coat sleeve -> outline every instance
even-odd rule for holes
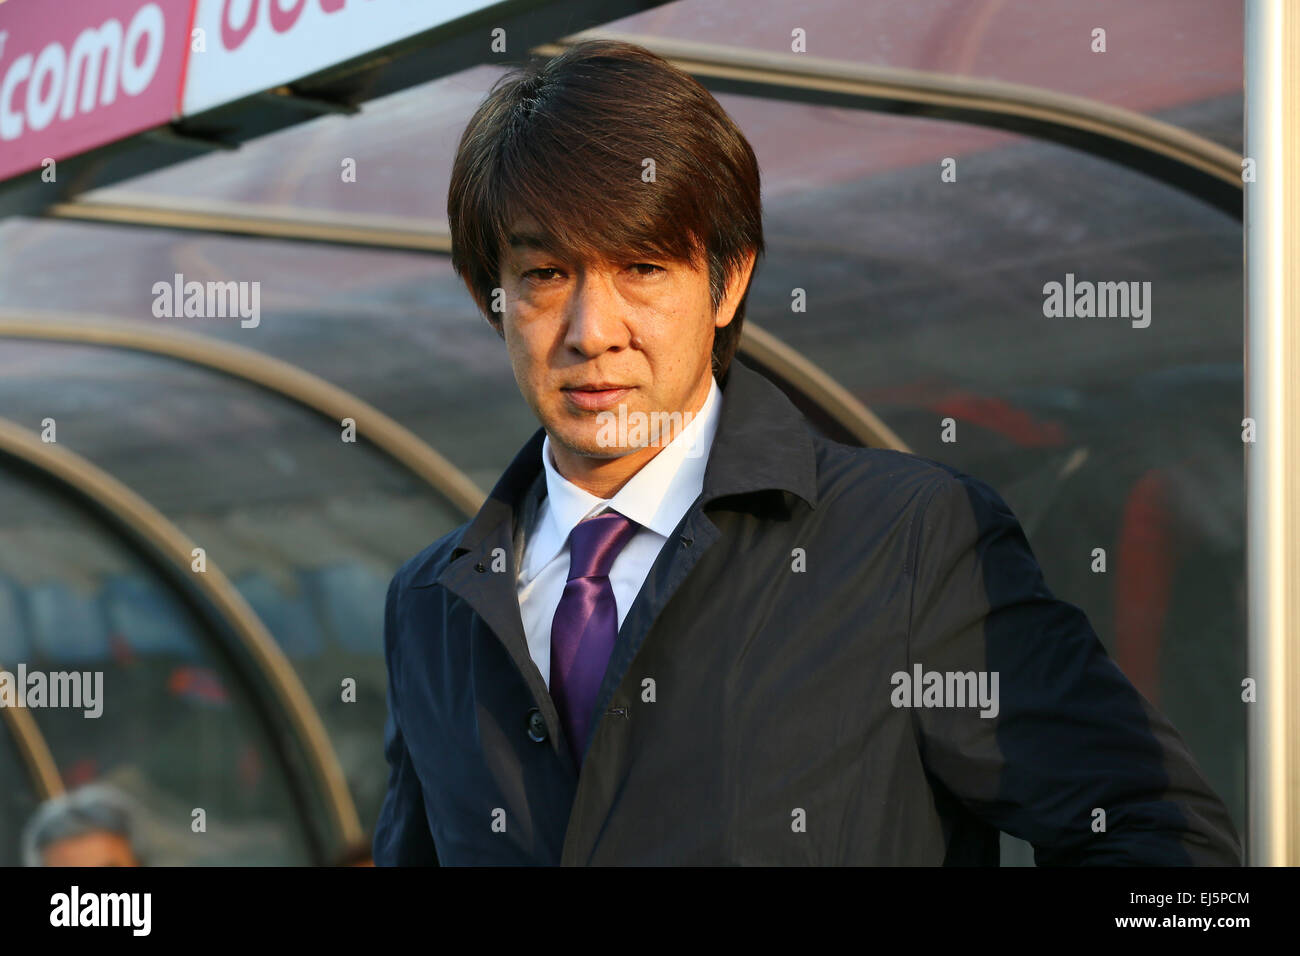
[[[1017,520],[995,491],[976,479],[946,470],[921,513],[912,542],[913,591],[908,648],[908,672],[984,673],[991,707],[913,707],[912,716],[927,773],[982,821],[1033,844],[1038,865],[1241,865],[1241,844],[1228,814],[1172,725],[1138,693],[1107,654],[1081,609],[1052,596]]]
[[[384,635],[388,711],[384,732],[384,750],[389,769],[388,789],[381,807],[373,838],[373,859],[376,866],[438,866],[439,862],[434,842],[428,828],[421,786],[400,728],[400,708],[396,694],[397,640],[396,615],[400,592],[396,576],[390,584],[386,600]]]

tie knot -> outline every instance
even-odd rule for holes
[[[570,565],[568,579],[608,576],[617,555],[633,536],[639,524],[612,509],[575,525],[570,536]]]

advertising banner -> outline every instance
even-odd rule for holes
[[[0,180],[40,167],[46,158],[61,159],[166,122],[175,117],[186,58],[192,2],[188,0],[8,0],[0,5]]]
[[[184,94],[183,113],[189,115],[300,78],[490,5],[479,0],[197,0],[195,26],[202,36],[202,50],[193,51]]]

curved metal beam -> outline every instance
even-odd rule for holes
[[[1122,108],[1037,87],[986,79],[868,65],[799,54],[772,52],[594,29],[532,48],[537,55],[553,56],[582,40],[604,38],[636,43],[656,53],[715,91],[934,118],[1003,129],[1068,145],[1144,172],[1240,218],[1242,214],[1242,157],[1225,147],[1183,129]]]
[[[348,416],[356,421],[359,435],[419,476],[467,516],[476,514],[486,495],[472,480],[409,430],[359,398],[291,364],[215,338],[134,320],[120,320],[65,313],[48,313],[0,308],[0,336],[114,347],[160,355],[212,369],[249,382],[290,399],[337,422]]]
[[[367,215],[308,209],[267,204],[144,194],[114,188],[107,198],[86,197],[70,202],[52,204],[43,211],[46,216],[58,219],[309,242],[369,248],[443,254],[451,253],[451,238],[445,221],[429,220],[412,217]]]
[[[2,707],[0,712],[13,737],[20,756],[27,769],[39,799],[44,800],[63,794],[65,788],[56,763],[45,739],[35,721],[24,707]],[[4,662],[0,662],[1,670]]]
[[[195,588],[237,636],[288,717],[290,727],[315,778],[341,843],[362,839],[363,831],[341,766],[319,716],[290,662],[251,607],[219,568],[210,561],[204,574],[191,572],[192,550],[198,545],[130,488],[77,454],[58,445],[41,441],[39,437],[13,422],[0,417],[0,453],[7,454],[52,477],[114,518],[130,535],[166,560]]]

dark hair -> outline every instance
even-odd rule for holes
[[[549,60],[534,60],[499,79],[471,119],[461,139],[451,174],[448,202],[453,266],[494,328],[501,333],[499,316],[491,311],[492,291],[500,285],[500,259],[516,217],[532,217],[552,251],[569,261],[621,262],[652,256],[708,266],[711,301],[716,314],[728,279],[742,267],[749,253],[763,254],[759,166],[749,143],[715,98],[695,79],[644,48],[619,41],[593,40],[578,43]],[[731,322],[715,334],[712,359],[714,374],[722,379],[739,344],[749,286],[748,282]],[[654,159],[655,182],[642,181],[643,158]]]

